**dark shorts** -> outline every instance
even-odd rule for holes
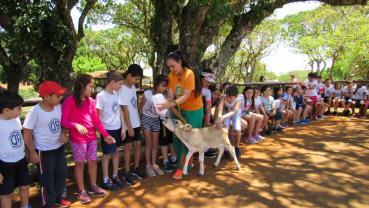
[[[123,141],[122,143],[125,144],[131,143],[135,141],[141,141],[141,128],[139,127],[135,128],[133,128],[134,132],[134,136],[132,137],[128,135],[128,129],[126,132],[126,137]]]
[[[324,103],[328,103],[328,102],[330,99],[330,97],[324,97],[323,101]]]
[[[281,120],[282,119],[282,115],[281,111],[277,109],[276,111],[276,115],[275,115],[272,117],[270,117],[276,120]],[[269,111],[270,113],[273,111]]]
[[[347,104],[352,103],[353,99],[352,99],[349,97],[344,97],[345,102],[346,106]],[[351,102],[350,101],[351,99]]]
[[[171,144],[172,142],[173,144],[173,133],[170,131],[160,123],[161,126],[159,138],[159,146],[167,146]]]
[[[107,144],[104,140],[102,136],[101,137],[101,142],[102,150],[104,155],[111,154],[115,153],[117,148],[118,147],[122,144],[121,135],[121,129],[117,129],[119,130],[107,130],[107,131],[111,137],[112,136],[116,141],[116,143],[114,144]]]
[[[359,103],[363,100],[359,100],[355,99],[354,102],[355,100],[355,106],[356,108],[360,108],[362,106],[360,105],[364,105],[365,104],[361,104]]]
[[[0,171],[3,176],[4,180],[2,184],[0,184],[0,195],[8,195],[12,193],[16,187],[23,186],[28,186],[30,183],[30,178],[28,170],[28,163],[25,158],[24,158],[19,161],[14,163],[10,163],[4,162],[0,160]]]

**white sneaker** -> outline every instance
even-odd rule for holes
[[[163,175],[164,173],[160,168],[158,165],[154,165],[153,167],[152,165],[152,169],[156,172],[157,175]]]
[[[155,171],[154,170],[151,166],[147,166],[149,167],[146,167],[146,172],[147,176],[151,177],[155,177],[156,175]]]

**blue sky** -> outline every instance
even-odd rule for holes
[[[266,64],[268,70],[274,72],[278,74],[285,73],[294,70],[301,70],[308,69],[307,61],[307,57],[301,54],[294,52],[292,48],[289,48],[285,42],[281,42],[274,46],[273,52],[268,56],[261,60]],[[298,12],[315,9],[320,6],[320,2],[315,2],[304,2],[292,3],[288,4],[281,8],[276,10],[274,14],[270,17],[272,18],[283,19],[285,16],[298,13]],[[74,8],[72,11],[72,17],[74,21],[75,25],[77,25],[79,15],[79,11]],[[96,25],[91,29],[98,30],[105,29],[113,26],[111,24],[107,24],[105,25]]]

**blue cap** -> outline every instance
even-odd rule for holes
[[[289,95],[287,93],[283,93],[282,95],[282,99],[287,101],[289,99]]]

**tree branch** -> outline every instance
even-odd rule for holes
[[[82,11],[81,15],[78,22],[78,29],[77,38],[79,42],[84,36],[84,22],[89,12],[93,7],[96,4],[97,0],[88,0],[86,3],[86,5]]]

